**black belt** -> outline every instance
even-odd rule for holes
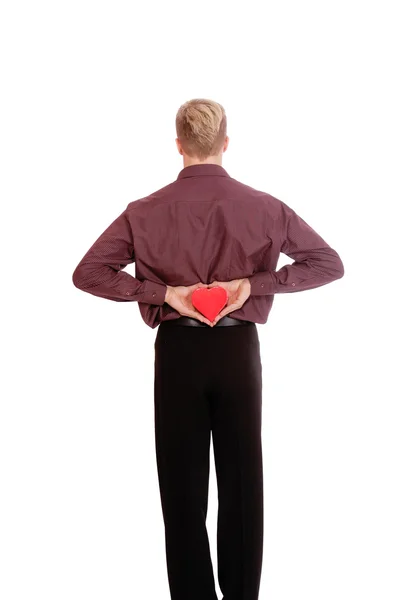
[[[164,325],[169,324],[177,325],[202,327],[206,327],[213,328],[209,325],[199,320],[185,316],[181,316],[181,317],[160,322]],[[217,321],[214,327],[223,326],[231,326],[250,325],[254,323],[252,321],[236,319],[227,315]]]

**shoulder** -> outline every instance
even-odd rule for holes
[[[268,192],[251,186],[233,178],[230,178],[232,187],[237,193],[237,197],[246,199],[246,201],[250,201],[258,204],[262,209],[267,210],[277,217],[280,217],[287,206],[283,201],[276,196]]]
[[[156,206],[159,202],[164,201],[167,196],[174,192],[174,181],[153,192],[148,195],[132,201],[128,203],[126,208],[126,212],[130,214],[141,209],[150,209]]]

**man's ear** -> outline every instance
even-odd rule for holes
[[[180,155],[183,155],[183,153],[179,139],[180,138],[176,138],[175,140],[178,151]]]

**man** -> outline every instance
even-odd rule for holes
[[[165,532],[167,570],[172,600],[217,600],[206,526],[208,492],[210,437],[212,432],[218,491],[217,551],[219,584],[225,600],[257,600],[259,592],[263,547],[263,480],[261,430],[262,396],[262,371],[257,324],[266,323],[276,293],[293,293],[322,286],[344,276],[344,267],[339,255],[288,205],[267,193],[259,191],[232,178],[222,166],[222,155],[228,147],[226,114],[221,104],[205,99],[194,99],[182,105],[176,115],[177,144],[184,166],[175,181],[146,197],[131,202],[89,249],[73,272],[73,284],[85,292],[115,301],[137,301],[144,322],[152,328],[156,327],[154,397],[156,456]],[[190,296],[197,287],[224,287],[229,295],[227,305],[212,322],[193,307]],[[295,261],[275,271],[281,251]],[[133,261],[136,267],[136,278],[122,270]]]

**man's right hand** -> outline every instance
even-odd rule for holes
[[[251,292],[251,284],[249,278],[244,278],[242,279],[238,279],[225,282],[215,281],[208,285],[209,288],[216,287],[218,286],[224,288],[228,294],[228,299],[227,304],[221,312],[216,317],[213,322],[213,326],[220,319],[231,312],[240,309],[249,297]]]

